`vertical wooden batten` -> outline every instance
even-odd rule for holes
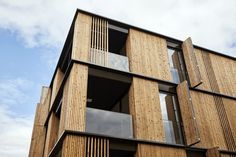
[[[129,93],[129,100],[130,114],[132,115],[133,119],[133,126],[134,134],[135,138],[140,139],[158,141],[162,141],[162,143],[165,139],[164,130],[160,105],[159,94],[158,84],[155,82],[138,78],[133,78],[133,80]]]
[[[172,81],[172,78],[168,61],[167,44],[165,39],[145,33],[139,31],[134,29],[130,29],[126,43],[126,48],[127,56],[129,59],[129,63],[131,72],[132,72],[143,75],[168,81]]]
[[[77,16],[74,26],[74,32],[72,48],[72,59],[77,60],[88,61],[89,57],[90,50],[91,36],[92,21],[92,17],[88,15],[81,13],[80,12]]]
[[[184,127],[184,129],[186,140],[187,145],[193,145],[201,141],[200,140],[199,132],[196,120],[191,97],[190,94],[188,86],[187,81],[184,81],[177,86],[177,94],[179,102],[180,109]]]
[[[89,61],[93,63],[105,66],[108,66],[108,21],[102,18],[96,17],[92,17],[91,37],[91,46]]]
[[[191,38],[187,38],[182,44],[182,49],[187,70],[191,87],[195,87],[201,84],[202,82],[201,74],[199,70],[199,66],[197,62]]]
[[[105,138],[95,137],[88,137],[90,136],[86,137],[86,157],[109,157],[109,140]]]

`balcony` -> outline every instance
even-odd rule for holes
[[[128,57],[121,55],[120,55],[113,53],[102,51],[103,50],[93,49],[91,47],[89,61],[92,63],[97,64],[103,66],[107,66],[107,67],[122,71],[124,71],[128,72],[129,70],[129,66]]]
[[[108,111],[104,110],[96,109],[87,107],[86,114],[86,132],[91,133],[100,134],[117,137],[124,138],[133,138],[132,120],[132,116],[128,114],[121,113]]]

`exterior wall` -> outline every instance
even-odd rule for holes
[[[168,63],[167,44],[165,40],[165,39],[142,32],[138,31],[134,29],[130,29],[129,32],[126,44],[126,47],[127,55],[129,59],[130,70],[131,72],[143,75],[168,81],[172,81],[172,77],[170,72],[170,68]]]

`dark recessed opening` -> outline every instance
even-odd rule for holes
[[[117,150],[112,150],[111,148],[110,153],[110,157],[134,157],[134,152],[129,151]]]
[[[206,155],[207,154],[203,151],[196,151],[190,150],[186,150],[187,156],[188,157],[205,157]]]
[[[128,34],[128,30],[124,28],[119,27],[114,25],[109,24],[109,52],[110,52],[126,56],[125,48],[127,36]]]

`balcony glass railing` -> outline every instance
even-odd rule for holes
[[[115,69],[123,71],[129,71],[129,66],[128,57],[120,55],[113,53],[107,52],[100,50],[95,49],[91,49],[90,52],[90,62],[93,63]]]
[[[87,106],[86,115],[86,132],[100,134],[106,135],[123,138],[133,138],[132,120],[132,116],[127,114],[120,113],[102,110],[92,108],[88,108]]]

